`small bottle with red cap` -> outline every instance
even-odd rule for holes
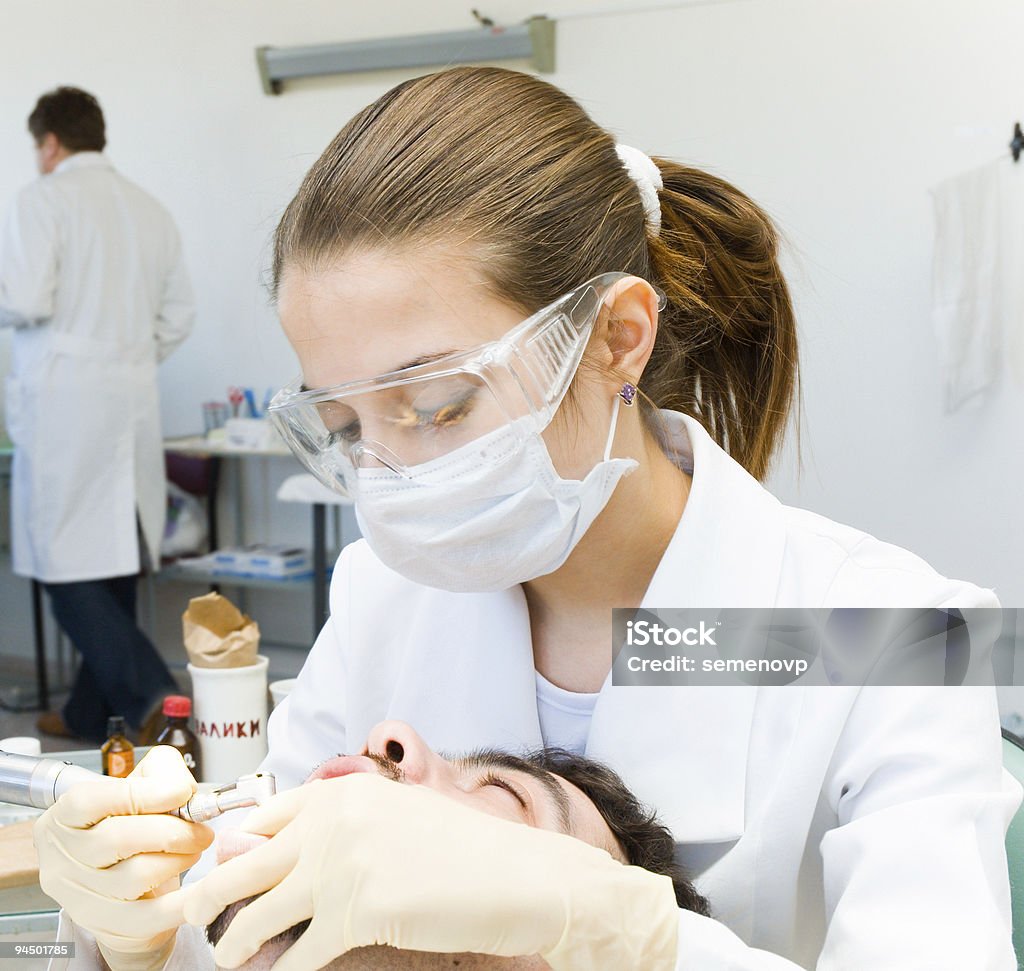
[[[164,698],[163,713],[167,721],[154,743],[168,745],[178,749],[196,781],[202,782],[200,748],[199,741],[188,725],[188,720],[191,714],[191,701],[188,697],[171,695]]]

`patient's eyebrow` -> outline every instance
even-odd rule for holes
[[[467,755],[450,759],[457,769],[464,772],[471,772],[476,770],[499,769],[524,773],[541,783],[554,804],[559,828],[565,835],[575,835],[572,807],[571,802],[564,788],[551,773],[513,755],[495,750],[482,750]]]

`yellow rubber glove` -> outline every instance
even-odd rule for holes
[[[38,853],[41,889],[58,902],[77,925],[91,932],[111,971],[152,971],[163,967],[173,949],[177,928],[183,921],[180,873],[193,865],[214,837],[211,828],[163,814],[184,804],[196,791],[196,784],[178,751],[168,746],[155,746],[125,779],[106,778],[73,786],[35,822],[33,839]]]
[[[240,910],[214,951],[218,966],[233,969],[254,954],[267,939],[310,917],[310,928],[276,961],[273,971],[309,971],[356,947],[382,943],[405,949],[449,953],[473,952],[503,956],[540,955],[556,970],[637,969],[664,971],[675,968],[678,912],[671,879],[617,861],[608,853],[574,838],[484,814],[422,786],[408,786],[366,773],[308,783],[274,797],[245,818],[244,830],[273,837],[265,843],[219,866],[185,890],[184,916],[192,924],[206,925],[231,902],[265,891],[265,895]]]

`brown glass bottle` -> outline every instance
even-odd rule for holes
[[[178,749],[196,781],[202,782],[200,747],[198,739],[188,726],[188,720],[191,714],[191,701],[187,696],[166,696],[163,703],[163,713],[167,720],[165,726],[161,731],[154,744],[169,745]]]
[[[104,775],[121,778],[128,776],[134,767],[134,749],[132,744],[125,735],[125,719],[121,716],[113,716],[108,719],[107,731],[108,737],[101,750],[102,762],[102,770]]]

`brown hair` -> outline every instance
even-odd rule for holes
[[[94,96],[78,88],[63,86],[41,96],[28,118],[28,129],[39,144],[48,133],[54,134],[62,146],[71,152],[86,151],[102,151],[106,145],[104,117],[100,105]]]
[[[666,291],[669,306],[660,314],[657,340],[642,378],[644,418],[656,434],[655,408],[671,408],[698,418],[717,442],[756,477],[763,478],[782,436],[798,381],[796,326],[788,288],[777,261],[778,235],[768,215],[741,191],[713,174],[655,157],[663,178],[661,235],[648,238],[639,190],[617,156],[614,137],[596,124],[568,94],[534,76],[498,68],[460,66],[398,84],[350,120],[313,165],[280,221],[274,240],[273,287],[275,293],[285,266],[293,262],[313,272],[353,249],[434,245],[471,247],[496,296],[531,313],[596,275],[613,269],[640,276]]]

